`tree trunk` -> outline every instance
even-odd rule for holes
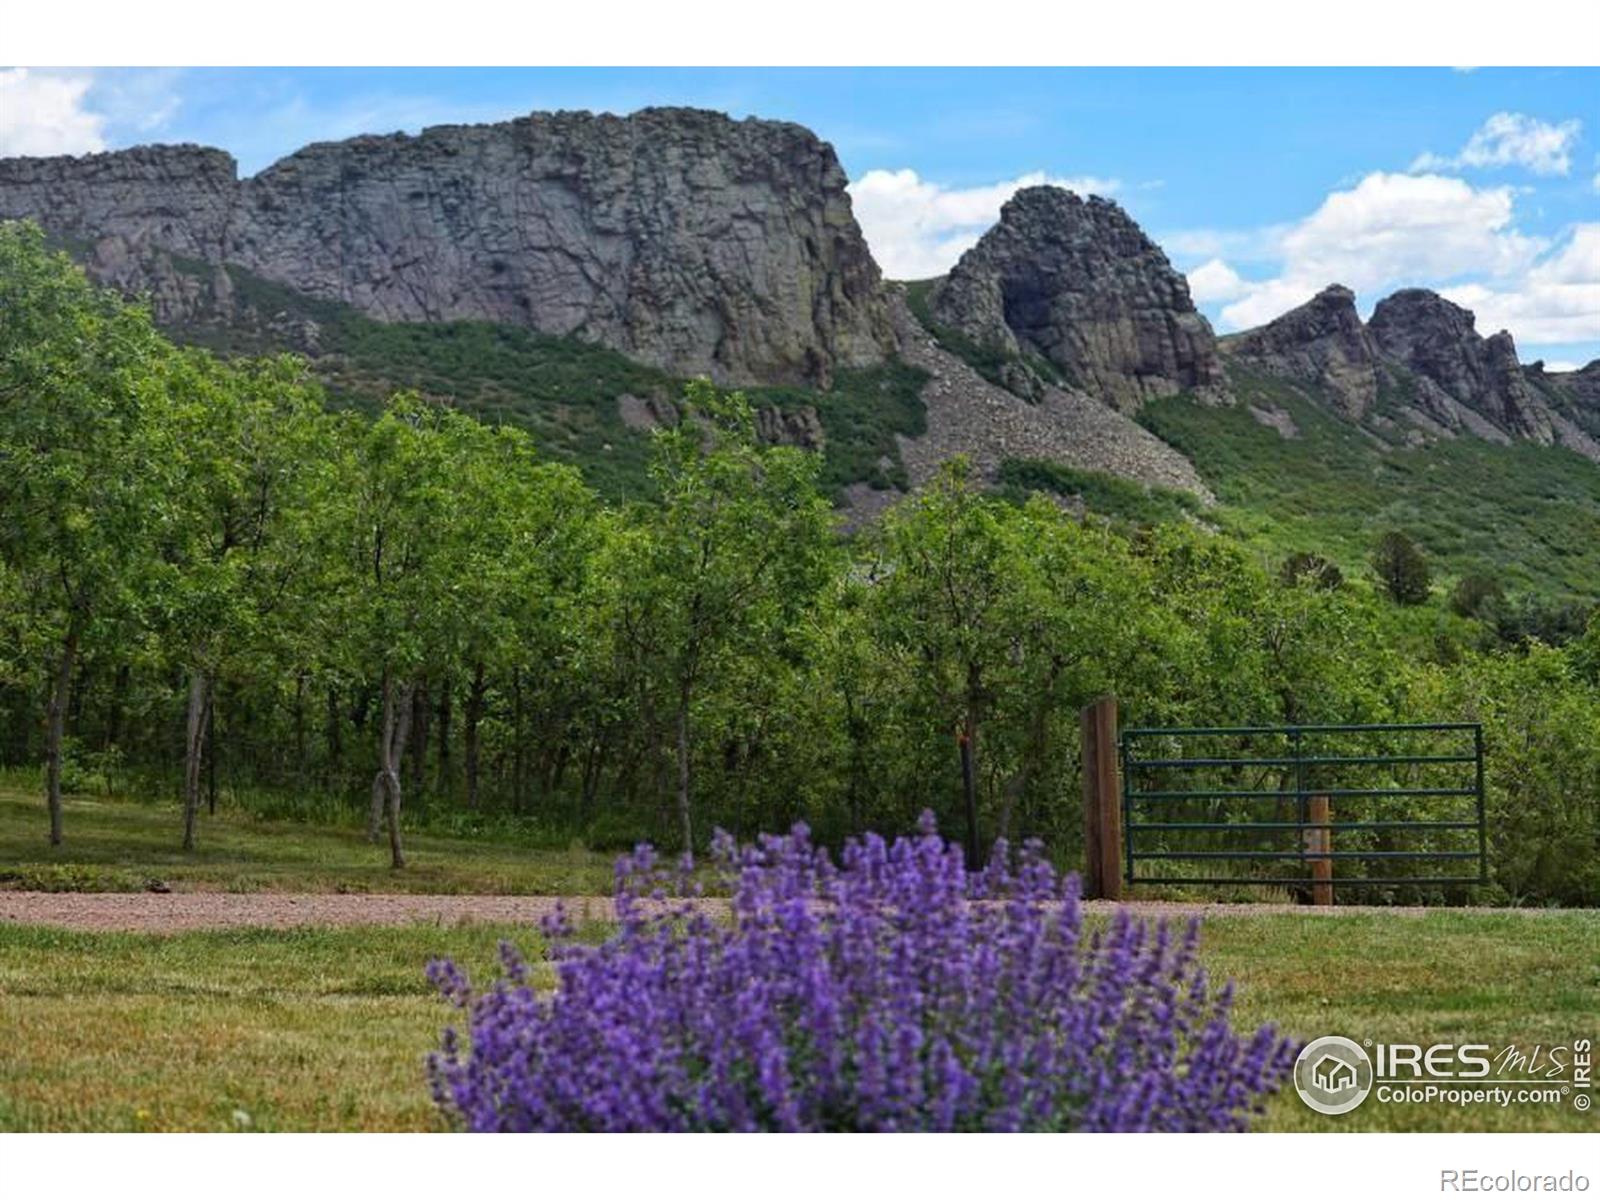
[[[209,815],[215,816],[217,803],[217,776],[219,755],[217,743],[216,688],[213,686],[208,697],[206,722],[206,761],[208,808]]]
[[[479,802],[480,749],[480,725],[486,708],[486,698],[485,666],[481,661],[475,664],[473,678],[468,692],[464,718],[465,769],[467,794],[466,801],[468,808],[477,809]]]
[[[426,685],[419,684],[414,688],[411,707],[411,732],[409,740],[411,759],[411,782],[413,799],[420,804],[422,797],[428,738],[428,701]]]
[[[526,769],[526,754],[523,731],[524,708],[520,667],[514,667],[512,673],[513,715],[512,721],[513,747],[513,765],[512,786],[513,808],[519,813],[524,812]]]
[[[186,728],[183,808],[184,818],[182,847],[186,852],[194,850],[197,815],[201,801],[202,771],[206,735],[210,716],[210,679],[203,669],[191,667],[189,674],[189,686]]]
[[[382,706],[378,727],[378,762],[371,793],[367,832],[368,842],[378,843],[382,830],[387,793],[387,775],[390,759],[389,746],[393,722],[392,687],[389,672],[385,669],[380,687]]]
[[[978,811],[976,778],[977,774],[977,746],[978,724],[977,715],[973,707],[968,706],[959,736],[966,828],[966,861],[969,869],[977,869],[979,865]]]
[[[566,771],[571,758],[571,744],[564,736],[557,746],[556,753],[549,784],[546,789],[547,793],[554,795],[559,793],[564,781]]]
[[[366,836],[368,841],[374,844],[379,842],[382,830],[386,797],[386,775],[384,767],[381,762],[374,776],[371,792]]]
[[[581,819],[586,822],[592,820],[604,763],[604,743],[600,732],[597,727],[591,734],[588,753],[585,762],[580,800],[581,812]]]
[[[436,766],[436,791],[448,797],[451,789],[450,764],[452,706],[453,687],[447,675],[441,681],[435,724],[437,735]]]
[[[692,853],[693,846],[690,801],[690,787],[691,781],[689,715],[691,694],[689,684],[686,680],[681,683],[676,725],[677,771],[677,803],[684,853]]]
[[[333,776],[340,766],[342,754],[342,721],[337,687],[329,686],[326,693],[325,736],[324,788],[331,786]]]
[[[390,759],[386,773],[388,788],[388,828],[392,869],[403,869],[405,865],[399,822],[401,801],[400,758],[408,736],[412,704],[416,684],[408,683],[404,687],[397,703],[390,704],[391,710],[398,710],[396,727],[392,732],[389,744]]]
[[[297,788],[304,788],[307,774],[305,695],[307,681],[306,673],[302,671],[297,674],[293,714],[293,729],[295,749],[295,781]]]
[[[373,784],[367,837],[374,842],[379,840],[380,828],[386,813],[392,866],[397,870],[405,865],[399,825],[401,801],[401,759],[409,732],[412,699],[416,685],[409,683],[397,689],[391,674],[385,669],[381,686],[381,713],[379,725],[379,766]]]
[[[50,826],[50,843],[57,846],[61,844],[63,835],[61,779],[65,722],[68,700],[81,633],[80,620],[75,614],[69,621],[60,649],[47,710],[46,757],[46,787]]]
[[[109,749],[119,744],[131,680],[131,667],[125,663],[119,666],[116,672],[106,719],[106,724],[102,748]]]
[[[1054,702],[1057,683],[1064,665],[1060,660],[1052,660],[1051,669],[1030,716],[1028,736],[1024,745],[1022,763],[1005,785],[995,841],[1010,841],[1012,825],[1017,803],[1027,792],[1034,779],[1043,773],[1048,749],[1049,720],[1050,710]]]

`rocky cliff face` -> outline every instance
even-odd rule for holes
[[[893,335],[877,270],[851,212],[844,175],[830,147],[799,126],[681,109],[652,109],[624,118],[576,113],[541,115],[494,125],[433,128],[417,136],[364,137],[307,147],[251,179],[238,181],[231,156],[198,147],[152,147],[85,158],[0,160],[0,217],[33,217],[53,233],[93,244],[90,268],[123,288],[152,290],[172,317],[230,304],[224,280],[172,258],[239,266],[314,298],[344,302],[383,321],[486,319],[592,340],[678,374],[708,374],[722,382],[823,382],[835,367],[876,363],[893,350]]]
[[[1342,414],[1392,439],[1398,436],[1414,444],[1463,432],[1497,441],[1530,440],[1546,445],[1561,443],[1600,462],[1600,364],[1580,372],[1546,374],[1540,366],[1522,367],[1511,335],[1503,330],[1486,339],[1477,333],[1473,313],[1425,289],[1405,289],[1379,302],[1369,323],[1361,323],[1351,291],[1333,284],[1309,302],[1262,327],[1224,339],[1221,345],[1225,360],[1319,388]]]
[[[1542,361],[1524,367],[1524,376],[1532,386],[1548,395],[1553,394],[1566,403],[1566,407],[1585,419],[1600,423],[1600,358],[1576,370],[1564,372],[1547,372]]]
[[[1378,302],[1367,330],[1381,355],[1409,370],[1417,381],[1419,401],[1437,416],[1446,417],[1452,410],[1447,401],[1463,406],[1510,436],[1550,444],[1556,439],[1547,400],[1526,382],[1510,333],[1502,331],[1486,339],[1477,334],[1473,313],[1426,289],[1405,289]]]
[[[1038,356],[1053,364],[1071,386],[1126,411],[1150,397],[1209,388],[1221,382],[1221,370],[1210,325],[1194,308],[1186,283],[1160,250],[1116,204],[1094,196],[1086,200],[1056,187],[1023,188],[1003,207],[999,223],[963,256],[932,296],[931,312],[937,324],[958,331],[984,348],[1023,358]]]
[[[1225,355],[1289,379],[1318,382],[1327,388],[1346,417],[1359,421],[1372,406],[1378,394],[1379,376],[1377,354],[1355,308],[1355,293],[1338,284],[1329,286],[1307,303],[1287,313],[1267,325],[1222,342]]]

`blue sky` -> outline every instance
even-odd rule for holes
[[[194,141],[231,150],[247,175],[310,141],[565,108],[627,112],[649,104],[688,104],[805,123],[834,145],[852,182],[858,216],[887,275],[906,278],[941,271],[982,232],[1018,181],[1046,179],[1112,195],[1138,219],[1189,276],[1198,304],[1222,331],[1260,323],[1335,280],[1356,288],[1363,310],[1397,286],[1433,286],[1476,310],[1481,332],[1510,327],[1525,358],[1578,364],[1600,356],[1600,71],[1575,69],[1141,70],[375,69],[0,71],[0,154],[81,152],[153,141]]]

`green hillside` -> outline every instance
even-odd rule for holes
[[[1183,396],[1153,401],[1140,414],[1142,424],[1189,456],[1221,502],[1213,509],[1198,512],[1188,497],[1050,463],[1015,459],[1002,464],[1000,487],[1014,497],[1038,490],[1072,498],[1099,515],[1141,524],[1176,519],[1203,519],[1275,556],[1310,550],[1362,574],[1378,535],[1391,528],[1409,532],[1444,577],[1490,574],[1509,592],[1591,601],[1600,596],[1600,468],[1570,451],[1520,443],[1505,447],[1468,436],[1416,448],[1393,446],[1339,418],[1297,386],[1233,365],[1230,374],[1239,405],[1210,408]],[[255,354],[281,347],[285,328],[309,322],[317,326],[315,367],[337,402],[371,410],[396,389],[414,389],[492,422],[514,424],[532,432],[544,454],[579,466],[593,486],[614,500],[645,492],[649,435],[624,423],[616,399],[623,394],[667,400],[680,394],[684,381],[589,342],[480,321],[409,324],[378,322],[341,303],[316,300],[231,265],[228,275],[241,306],[267,318],[253,325],[197,324],[172,331],[182,340],[230,354]],[[879,368],[838,371],[831,388],[750,388],[756,406],[816,410],[825,434],[823,485],[836,495],[852,482],[902,490],[908,485],[895,438],[923,432],[922,371],[892,362]],[[929,280],[905,285],[911,308],[949,349],[994,379],[1005,361],[928,322]],[[1252,417],[1249,406],[1282,410],[1292,418],[1298,433],[1290,438]],[[178,269],[200,275],[214,268],[178,258]],[[1403,397],[1384,396],[1379,412]]]
[[[580,467],[591,485],[613,500],[639,495],[647,486],[648,432],[628,427],[619,411],[618,396],[630,395],[668,400],[681,395],[684,381],[593,343],[490,322],[386,323],[367,318],[349,305],[311,298],[233,265],[225,267],[241,307],[272,316],[267,327],[204,323],[171,330],[177,339],[228,354],[258,354],[281,348],[283,327],[309,321],[317,326],[315,368],[338,402],[373,411],[392,391],[409,388],[450,403],[488,422],[514,424],[530,431],[544,454]],[[881,489],[906,485],[895,436],[921,434],[925,416],[920,396],[925,374],[901,363],[837,372],[830,388],[755,388],[748,391],[756,407],[815,408],[825,433],[823,485],[833,491],[861,481]],[[211,265],[174,257],[179,270],[210,275]]]
[[[1279,553],[1313,551],[1362,572],[1378,535],[1392,528],[1409,533],[1444,575],[1490,574],[1509,591],[1532,591],[1549,597],[1600,598],[1600,468],[1571,451],[1522,442],[1503,447],[1468,435],[1416,448],[1391,447],[1340,418],[1281,381],[1234,369],[1231,376],[1241,403],[1229,408],[1204,407],[1183,396],[1152,402],[1140,414],[1142,424],[1189,456],[1221,501],[1206,518],[1238,536]],[[1299,431],[1289,438],[1250,415],[1251,404],[1286,411]]]

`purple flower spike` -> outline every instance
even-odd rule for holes
[[[504,977],[477,991],[448,960],[429,964],[429,977],[469,1018],[463,1036],[449,1030],[428,1065],[435,1101],[459,1125],[476,1131],[957,1130],[1195,1131],[1244,1129],[1289,1072],[1297,1048],[1269,1026],[1242,1036],[1231,1027],[1232,987],[1212,988],[1197,962],[1198,928],[1150,927],[1121,913],[1092,937],[1084,937],[1077,876],[1058,877],[1035,842],[969,875],[959,846],[943,842],[927,814],[916,836],[887,843],[875,834],[846,844],[836,865],[802,826],[743,848],[719,831],[711,860],[732,887],[731,921],[714,920],[679,903],[640,906],[636,899],[683,888],[646,845],[618,864],[619,933],[599,947],[575,943],[569,921],[550,922],[557,987],[541,995],[519,954],[503,948]]]

